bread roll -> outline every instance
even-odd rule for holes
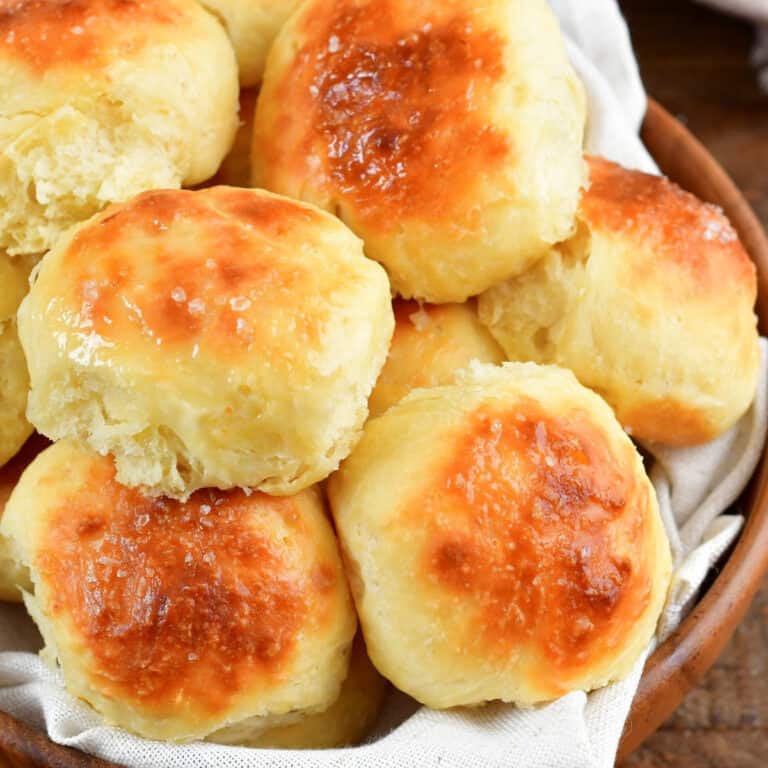
[[[0,601],[11,602],[20,602],[22,598],[21,589],[32,590],[28,569],[17,562],[12,553],[9,542],[0,535]],[[0,469],[0,522],[2,519],[6,503],[23,472],[36,455],[47,446],[48,442],[39,436],[33,436],[25,444],[19,453],[8,463]]]
[[[221,26],[193,0],[21,0],[0,3],[0,92],[3,98],[0,119],[0,248],[11,254],[44,252],[67,227],[90,216],[111,201],[124,200],[145,189],[196,184],[213,175],[228,150],[236,130],[237,72],[233,51]]]
[[[87,454],[66,440],[44,451],[26,471],[7,504],[0,532],[10,539],[16,558],[30,568],[35,592],[26,602],[46,642],[48,656],[58,659],[68,692],[89,703],[109,723],[148,738],[176,741],[201,738],[226,725],[255,717],[262,725],[297,711],[325,708],[335,700],[348,669],[348,655],[356,623],[334,536],[316,488],[290,498],[276,498],[254,492],[201,490],[186,502],[143,496],[116,483],[112,460]]]
[[[281,30],[270,55],[257,108],[254,142],[254,183],[334,212],[364,240],[367,254],[385,265],[396,293],[437,303],[460,302],[523,270],[571,232],[584,172],[581,150],[585,117],[584,90],[568,61],[558,24],[545,0],[493,0],[479,4],[461,0],[431,0],[416,4],[402,0],[307,0]]]
[[[115,455],[119,482],[180,499],[201,487],[252,487],[279,495],[290,495],[326,477],[351,450],[367,416],[367,400],[385,359],[394,324],[385,271],[363,256],[361,243],[338,220],[314,208],[261,191],[218,187],[199,191],[152,191],[110,208],[67,235],[43,260],[36,282],[19,312],[20,334],[28,360],[32,384],[27,415],[39,430],[53,439],[74,438],[98,452]]]
[[[366,426],[364,437],[329,483],[329,493],[353,593],[371,659],[382,674],[419,701],[435,709],[501,700],[526,706],[554,699],[574,690],[590,691],[628,674],[652,637],[667,592],[671,569],[670,551],[653,491],[638,454],[606,404],[563,369],[525,364],[475,365],[455,385],[415,391]]]
[[[200,0],[203,6],[215,15],[223,24],[229,36],[236,53],[241,85],[245,87],[253,87],[261,82],[268,53],[277,34],[295,8],[300,4],[300,0]]]
[[[465,367],[473,360],[500,364],[505,358],[503,352],[488,331],[478,320],[474,303],[435,305],[420,305],[414,301],[395,300],[394,305],[395,329],[388,357],[369,401],[371,417],[379,415],[400,400],[413,389],[437,386],[452,383],[456,372]]]
[[[554,249],[529,272],[488,291],[479,300],[479,314],[511,359],[560,364],[573,370],[581,382],[601,394],[614,409],[619,420],[635,438],[681,447],[709,441],[736,423],[754,398],[759,364],[758,339],[755,314],[756,278],[754,267],[721,209],[701,202],[666,179],[629,170],[597,157],[590,159],[591,184],[580,205],[578,235]]]
[[[208,739],[219,743],[259,748],[292,749],[325,749],[354,745],[362,740],[373,725],[380,711],[387,688],[386,683],[373,666],[367,654],[362,637],[357,635],[351,652],[349,671],[336,700],[328,709],[315,714],[295,715],[291,722],[278,726],[266,728],[261,732],[247,732],[240,726],[233,726],[215,734]]]
[[[203,186],[228,185],[226,186],[251,187],[251,150],[255,107],[258,94],[258,89],[245,89],[240,91],[239,110],[239,127],[233,145],[213,178]]]
[[[29,289],[29,274],[33,263],[27,258],[11,258],[0,251],[0,468],[15,455],[32,432],[32,427],[25,416],[29,386],[29,378],[26,361],[18,336],[16,315],[19,304]]]

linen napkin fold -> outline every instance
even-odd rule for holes
[[[35,654],[41,641],[21,607],[0,605],[0,708],[46,732],[55,741],[133,768],[375,768],[583,768],[608,768],[613,764],[618,743],[646,658],[639,660],[629,678],[587,695],[575,692],[545,706],[525,710],[499,703],[472,710],[430,711],[394,690],[389,698],[375,734],[365,746],[322,751],[252,750],[201,743],[178,746],[144,740],[102,724],[96,713],[64,692],[59,673],[48,668]],[[675,628],[687,611],[709,569],[732,543],[742,524],[741,516],[725,513],[751,476],[765,442],[768,416],[768,342],[761,340],[761,374],[757,396],[750,410],[729,433],[701,448],[676,450],[649,446],[656,459],[650,472],[673,547],[676,568],[672,591],[658,631],[661,639]],[[569,52],[588,89],[590,111],[587,149],[630,166],[652,171],[656,168],[637,135],[645,108],[645,98],[624,22],[614,0],[551,0],[568,37]]]

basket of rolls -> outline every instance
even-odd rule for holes
[[[0,0],[0,761],[16,766],[609,766],[654,730],[713,661],[741,617],[768,562],[765,460],[768,361],[757,323],[768,318],[768,245],[756,219],[724,173],[685,129],[652,101],[637,136],[645,102],[636,72],[628,77],[639,105],[619,114],[619,100],[564,1],[554,14],[546,0],[302,0]],[[620,40],[627,36],[614,5],[605,3]]]

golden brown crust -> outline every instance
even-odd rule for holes
[[[611,405],[619,421],[636,439],[680,446],[706,443],[733,426],[748,408],[754,397],[759,365],[757,319],[753,310],[757,291],[756,270],[723,211],[694,197],[663,177],[630,170],[598,157],[587,157],[591,181],[580,202],[578,234],[558,246],[523,275],[493,287],[479,298],[479,317],[511,359],[553,363],[571,369],[581,382],[600,394]]]
[[[102,455],[114,455],[120,483],[181,499],[200,488],[250,487],[280,495],[291,495],[325,478],[349,452],[367,415],[366,402],[385,359],[393,324],[389,286],[384,269],[364,256],[362,244],[338,219],[309,205],[254,189],[216,187],[197,191],[155,190],[111,207],[70,232],[45,256],[33,287],[19,311],[19,333],[30,368],[29,415],[36,428],[54,439],[73,438]]]
[[[65,439],[42,452],[25,471],[7,503],[0,528],[16,560],[29,568],[34,588],[25,600],[46,644],[44,656],[59,666],[67,691],[91,705],[106,722],[146,738],[168,741],[198,740],[233,723],[255,732],[284,722],[286,716],[325,708],[334,701],[347,671],[348,653],[356,625],[335,537],[316,487],[286,499],[266,496],[257,492],[202,490],[185,502],[145,496],[116,482],[113,459],[88,453]]]
[[[698,291],[719,293],[725,279],[755,291],[755,268],[728,219],[720,208],[701,201],[666,178],[626,169],[600,157],[588,157],[590,184],[581,199],[580,214],[591,228],[621,236],[635,238],[649,251],[658,256],[653,269],[646,264],[638,265],[633,275],[638,281],[659,280],[658,268],[686,277],[686,285],[694,285]],[[681,283],[674,283],[674,291],[681,291]]]
[[[393,303],[395,330],[390,347],[388,357],[369,400],[369,407],[372,418],[379,415],[415,388],[432,387],[451,383],[458,371],[468,366],[472,360],[499,363],[504,360],[504,353],[478,318],[474,301],[458,304],[426,304],[397,298]]]
[[[363,438],[327,486],[368,651],[377,668],[399,688],[429,707],[439,709],[496,700],[532,705],[576,690],[590,691],[628,674],[651,638],[669,585],[670,554],[652,487],[634,447],[605,402],[578,383],[569,370],[526,363],[474,364],[447,386],[416,390],[367,425]]]
[[[398,0],[306,0],[290,18],[272,46],[255,115],[252,161],[254,185],[313,203],[342,219],[365,242],[366,254],[386,266],[394,295],[437,303],[461,302],[524,270],[570,233],[585,175],[582,146],[585,108],[583,89],[569,62],[558,23],[546,0],[491,0],[476,5],[459,0],[427,0],[416,4]]]
[[[292,668],[297,633],[303,630],[311,612],[321,612],[342,577],[336,562],[319,563],[310,575],[304,574],[292,564],[273,537],[260,530],[259,516],[298,535],[304,525],[300,509],[294,500],[238,491],[199,491],[186,504],[162,498],[147,498],[116,483],[110,460],[95,461],[86,486],[75,496],[63,499],[51,516],[44,540],[40,542],[34,566],[46,584],[57,585],[50,608],[53,617],[66,616],[75,626],[81,643],[88,649],[102,693],[158,712],[171,711],[180,700],[194,701],[204,716],[223,713],[254,678],[278,678]]]
[[[504,75],[504,39],[495,31],[486,29],[469,12],[448,6],[435,14],[435,20],[414,30],[405,25],[411,15],[400,0],[370,0],[362,5],[325,0],[304,20],[302,45],[280,88],[281,98],[293,105],[291,118],[312,127],[304,134],[304,145],[299,152],[267,146],[262,149],[277,167],[304,163],[309,155],[319,157],[331,196],[339,193],[354,204],[360,220],[381,230],[395,229],[403,218],[436,221],[466,217],[466,190],[456,179],[473,180],[506,159],[511,149],[508,138],[489,124],[485,106],[495,85]]]
[[[148,34],[144,39],[140,33],[142,26],[152,27],[160,25],[170,28],[186,16],[185,5],[176,0],[50,0],[0,0],[0,50],[4,55],[23,62],[38,73],[56,67],[96,67],[115,57],[133,53],[151,38]]]
[[[287,263],[271,256],[264,239],[278,239],[289,229],[313,222],[320,214],[287,200],[233,188],[219,187],[197,192],[162,190],[143,193],[130,202],[108,208],[95,225],[82,229],[73,240],[65,256],[66,269],[73,275],[74,299],[81,330],[98,334],[103,339],[126,339],[138,334],[156,344],[238,355],[258,345],[260,332],[270,332],[257,322],[266,304],[279,302],[285,293],[309,277],[295,261]],[[305,321],[303,330],[309,339],[316,338],[318,327]],[[149,249],[154,255],[150,266],[144,257]],[[203,243],[209,256],[202,260]]]
[[[544,653],[535,686],[556,696],[566,690],[557,681],[571,679],[575,673],[601,662],[601,655],[624,643],[650,600],[650,576],[643,562],[633,562],[625,555],[616,556],[617,537],[631,544],[624,552],[641,550],[647,506],[638,490],[632,456],[617,456],[602,430],[580,413],[554,419],[533,402],[521,403],[514,409],[496,413],[483,406],[470,417],[466,430],[441,471],[430,481],[431,489],[418,501],[418,512],[408,506],[406,515],[421,514],[432,533],[422,560],[425,580],[460,595],[471,595],[476,606],[475,653],[506,656],[522,644],[534,643]]]
[[[714,439],[721,433],[704,412],[675,397],[669,395],[650,402],[641,403],[625,409],[621,414],[624,426],[630,434],[641,436],[644,441],[663,443],[670,446],[682,447],[704,443]]]

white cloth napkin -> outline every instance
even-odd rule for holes
[[[640,660],[628,679],[591,694],[573,693],[545,707],[524,710],[500,703],[469,711],[434,712],[420,707],[406,697],[394,692],[387,704],[376,735],[367,745],[349,749],[299,752],[242,749],[199,743],[176,747],[140,739],[103,725],[90,708],[66,695],[58,673],[50,670],[34,653],[40,641],[21,607],[0,605],[0,708],[47,732],[53,740],[128,766],[146,768],[372,768],[605,768],[613,765],[617,745],[645,662]],[[683,617],[707,572],[733,541],[743,521],[737,514],[721,515],[740,493],[758,461],[766,435],[768,344],[763,340],[761,377],[757,397],[750,411],[731,432],[703,448],[685,450],[651,449],[658,458],[651,473],[673,545],[677,569],[669,603],[660,626],[662,635],[672,630]],[[613,0],[551,0],[569,38],[569,51],[587,86],[590,98],[589,149],[632,166],[651,170],[655,167],[636,136],[645,108],[645,99],[624,23]]]

